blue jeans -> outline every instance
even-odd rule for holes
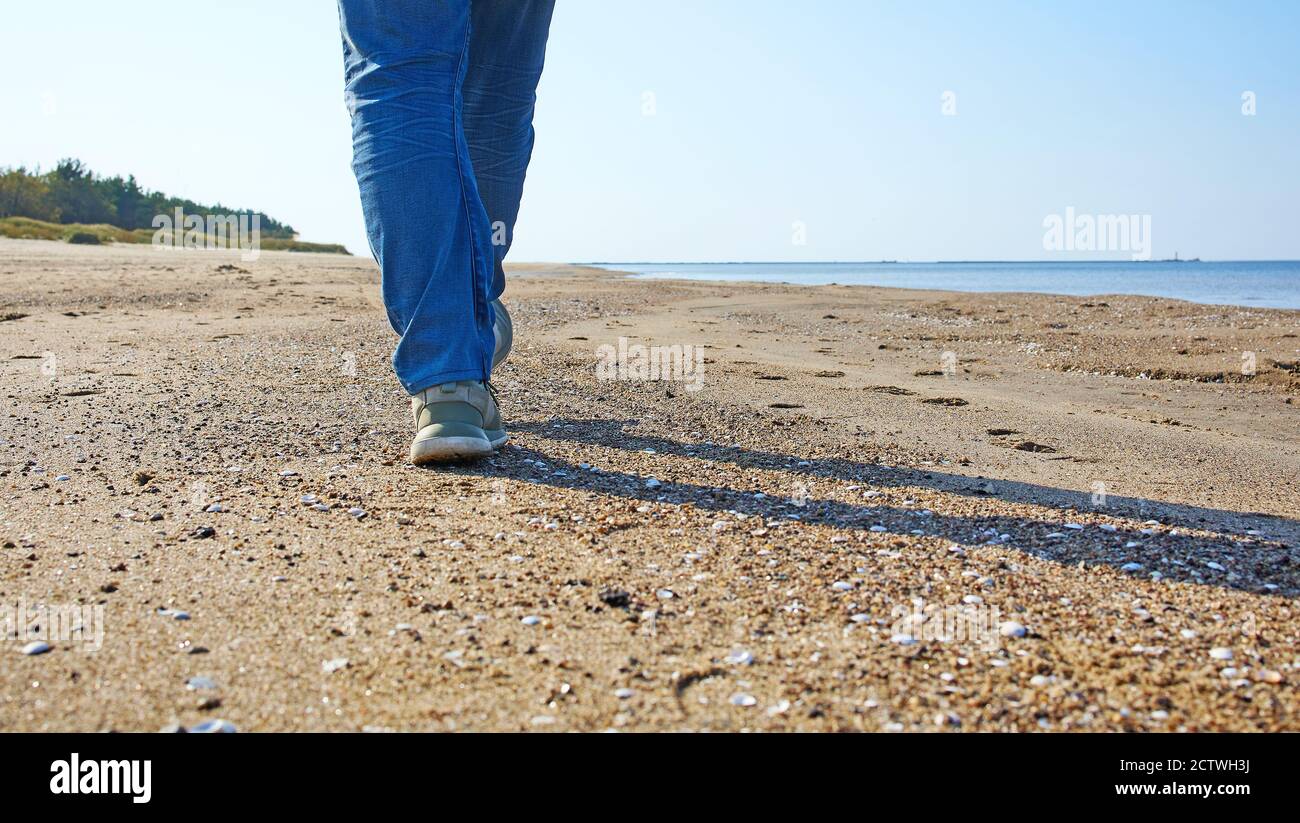
[[[505,289],[502,262],[511,245],[526,169],[533,146],[532,115],[554,0],[339,0],[345,71],[345,97],[352,117],[354,162],[371,250],[380,267],[383,297],[390,322],[400,338],[392,357],[396,375],[412,395],[430,386],[461,380],[488,380],[494,346],[492,302]]]

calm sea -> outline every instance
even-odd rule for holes
[[[593,264],[606,269],[625,271],[646,277],[738,281],[780,282],[800,285],[845,284],[979,292],[1028,292],[1072,295],[1133,294],[1174,298],[1210,304],[1300,309],[1300,261],[1223,262],[965,262],[943,263],[681,263],[675,264],[613,263]]]

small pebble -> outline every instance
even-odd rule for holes
[[[47,653],[51,650],[51,646],[47,643],[43,641],[31,641],[22,647],[21,654],[31,656]]]
[[[1233,659],[1234,654],[1232,649],[1225,647],[1215,647],[1210,650],[1209,655],[1212,659],[1225,661]]]
[[[757,700],[751,695],[744,693],[736,693],[730,699],[730,704],[741,707],[751,707],[757,704]]]
[[[521,622],[523,625],[532,626],[540,624],[542,622],[540,617],[533,615],[522,617]]]
[[[187,729],[188,733],[235,733],[237,730],[234,724],[228,721],[219,719],[209,720]]]
[[[737,649],[730,653],[724,658],[725,662],[731,665],[748,665],[753,663],[755,658],[753,654],[747,650],[741,649]]]
[[[1020,623],[1013,621],[1006,621],[999,624],[999,634],[1004,637],[1013,638],[1018,638],[1025,637],[1027,633],[1026,628]]]
[[[325,673],[332,673],[336,671],[347,667],[349,662],[348,658],[336,658],[322,662],[322,671]]]

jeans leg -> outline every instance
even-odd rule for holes
[[[542,71],[554,0],[472,0],[469,64],[463,87],[465,133],[479,190],[492,228],[493,274],[489,294],[493,300],[504,290],[503,260],[511,245],[527,167],[531,156],[534,134],[532,123],[536,90]]]
[[[382,292],[390,323],[400,337],[392,361],[400,382],[410,394],[444,382],[488,379],[493,341],[488,293],[494,268],[489,223],[475,182],[463,127],[462,85],[468,65],[471,0],[339,0],[345,71],[345,95],[352,117],[355,170],[371,249],[381,269]]]

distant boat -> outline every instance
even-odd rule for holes
[[[1180,263],[1198,263],[1202,262],[1200,258],[1190,258],[1184,259],[1179,257],[1177,251],[1172,258],[1154,259],[1140,262]]]

